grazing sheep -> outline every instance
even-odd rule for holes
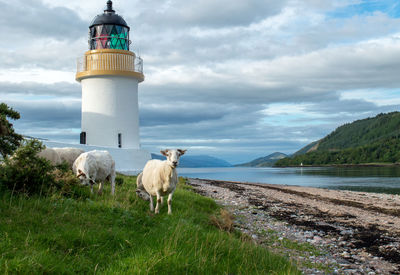
[[[65,147],[63,148],[53,148],[58,154],[61,160],[61,162],[67,162],[70,168],[72,168],[74,161],[78,158],[80,154],[84,153],[85,151],[81,149],[69,147]]]
[[[52,148],[46,148],[44,149],[38,153],[38,156],[44,158],[49,161],[50,161],[51,164],[55,166],[61,164],[61,160],[59,155],[58,155],[57,151]]]
[[[81,184],[86,185],[90,184],[91,188],[91,192],[93,193],[93,185],[99,180],[99,189],[98,193],[101,194],[103,187],[103,182],[106,180],[110,181],[111,185],[111,192],[113,196],[115,193],[115,179],[116,175],[115,168],[115,162],[111,156],[108,151],[102,151],[94,150],[82,154],[77,158],[73,164],[73,171],[81,181]]]
[[[154,159],[147,162],[141,174],[139,174],[137,182],[139,191],[140,194],[145,190],[149,197],[150,203],[150,211],[154,211],[153,200],[153,196],[157,196],[157,201],[155,211],[155,213],[159,213],[159,206],[162,202],[162,197],[168,194],[168,214],[171,214],[171,206],[172,196],[178,182],[178,178],[176,168],[178,165],[180,155],[181,157],[187,150],[176,149],[178,150],[167,150],[161,151],[161,153],[168,158],[164,161]]]

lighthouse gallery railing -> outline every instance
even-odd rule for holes
[[[92,53],[78,58],[77,63],[77,73],[89,71],[114,71],[137,72],[143,74],[143,60],[139,57],[137,57],[133,54],[117,53],[113,52],[107,53],[102,52],[98,53]]]

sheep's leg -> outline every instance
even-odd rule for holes
[[[114,195],[115,193],[115,174],[113,175],[111,175],[111,180],[110,178],[111,186],[111,194]]]
[[[168,213],[169,215],[172,214],[171,205],[172,201],[172,197],[173,193],[172,191],[168,196],[167,205],[168,203]]]
[[[102,194],[103,186],[103,181],[100,181],[99,183],[99,187],[98,194],[101,195]]]
[[[116,176],[115,169],[115,163],[113,163],[112,166],[112,171],[110,177],[109,175],[109,180],[111,184],[111,194],[114,195],[115,195],[115,180]]]
[[[157,199],[156,207],[155,209],[155,213],[157,214],[159,213],[159,209],[161,202],[161,196],[159,192],[156,193]]]
[[[163,205],[164,201],[163,197],[161,195],[161,207]]]
[[[152,195],[149,195],[150,201],[150,211],[153,212],[154,210],[153,199]]]
[[[93,194],[93,184],[90,184],[91,190],[91,194]]]

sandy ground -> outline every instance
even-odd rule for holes
[[[329,272],[305,267],[301,270],[308,274],[327,273],[346,274],[400,274],[400,196],[394,195],[347,191],[331,190],[316,188],[280,185],[260,184],[194,179],[189,179],[189,183],[201,194],[214,198],[220,203],[230,208],[233,213],[238,217],[237,228],[249,234],[261,244],[266,236],[259,233],[268,230],[279,231],[278,238],[287,238],[300,242],[306,242],[316,246],[327,253],[323,256],[311,258],[315,263],[323,263],[331,267]],[[296,262],[309,259],[303,259],[305,255],[292,255]],[[270,247],[272,242],[267,242]]]

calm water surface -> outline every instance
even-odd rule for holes
[[[294,185],[336,189],[387,193],[400,194],[400,167],[362,167],[340,168],[333,167],[281,168],[245,168],[234,167],[230,168],[178,168],[178,172],[179,176],[194,178],[249,182]]]

